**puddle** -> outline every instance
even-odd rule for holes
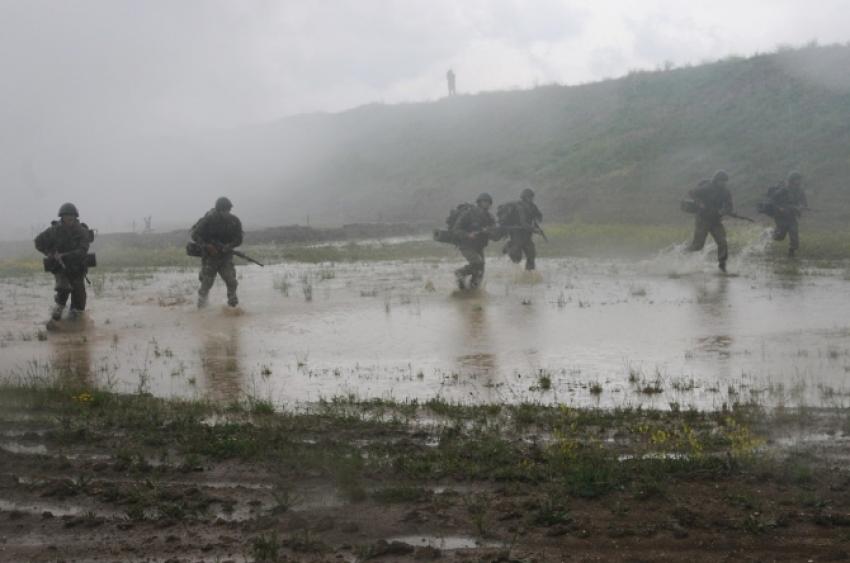
[[[29,445],[16,442],[8,442],[6,443],[0,443],[0,449],[14,454],[31,455],[46,455],[48,451],[46,446],[42,444]]]
[[[22,293],[12,280],[0,280],[0,296],[7,310],[0,320],[0,334],[5,336],[0,372],[13,377],[55,376],[122,392],[146,391],[159,396],[207,399],[227,403],[248,397],[290,410],[339,396],[424,401],[435,398],[464,403],[535,403],[580,406],[720,409],[724,404],[754,400],[764,405],[850,406],[850,286],[839,271],[820,271],[792,278],[743,262],[733,265],[739,277],[718,276],[709,252],[684,258],[672,252],[646,262],[576,259],[540,259],[537,275],[529,278],[507,260],[490,256],[484,290],[454,298],[452,271],[460,261],[274,265],[263,269],[239,266],[241,315],[223,315],[224,287],[214,286],[209,309],[197,312],[190,299],[197,286],[196,271],[161,270],[146,274],[108,273],[99,293],[92,296],[89,316],[95,324],[81,333],[49,333],[46,342],[30,337],[43,323],[52,290],[49,280],[34,276],[32,291]]]
[[[443,550],[448,550],[471,549],[483,547],[487,548],[498,547],[502,545],[496,542],[480,540],[475,538],[462,536],[424,536],[412,535],[410,536],[400,536],[387,539],[388,542],[398,541],[417,547],[431,547]]]
[[[121,512],[115,511],[93,510],[74,505],[59,504],[38,502],[30,502],[20,503],[9,501],[4,499],[0,499],[0,511],[17,511],[33,515],[41,515],[46,512],[50,512],[54,517],[73,516],[81,516],[87,514],[91,514],[97,517],[106,518],[114,518],[122,516]]]

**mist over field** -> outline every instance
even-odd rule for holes
[[[185,228],[223,194],[231,196],[248,228],[294,223],[328,225],[369,221],[440,222],[449,207],[487,188],[500,200],[529,185],[537,189],[548,219],[589,221],[677,222],[675,202],[682,192],[720,166],[729,169],[739,202],[749,205],[794,167],[802,170],[828,223],[846,220],[843,178],[847,178],[848,47],[835,46],[789,50],[776,45],[845,42],[848,22],[841,2],[823,2],[810,11],[793,2],[720,3],[714,11],[660,0],[629,8],[614,2],[506,2],[374,3],[341,2],[331,6],[222,2],[14,2],[0,4],[0,122],[0,185],[9,214],[0,226],[2,239],[25,239],[48,222],[66,199],[80,205],[84,219],[104,232],[140,230],[147,215],[157,231]],[[445,71],[457,71],[459,96],[446,100]]]
[[[0,561],[343,561],[613,561],[847,561],[850,519],[850,16],[847,0],[718,0],[698,3],[675,0],[337,0],[0,0],[0,417]],[[61,224],[45,228],[63,206]]]

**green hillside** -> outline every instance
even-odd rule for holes
[[[448,207],[485,189],[501,200],[514,196],[526,185],[536,188],[546,219],[642,223],[685,221],[676,204],[684,192],[719,167],[729,170],[737,207],[748,213],[766,189],[796,167],[804,173],[812,207],[823,209],[817,219],[833,225],[850,220],[850,46],[808,47],[666,71],[636,72],[620,79],[573,87],[547,86],[529,90],[461,96],[432,103],[367,106],[339,114],[291,118],[268,127],[258,136],[299,148],[277,158],[286,169],[280,181],[298,194],[275,201],[287,209],[295,207],[320,220],[432,221],[442,219]]]

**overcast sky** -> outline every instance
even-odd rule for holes
[[[255,0],[0,0],[0,110],[3,120],[49,136],[84,130],[174,131],[189,128],[217,128],[262,121],[301,112],[336,111],[372,101],[394,102],[432,99],[443,94],[445,70],[455,68],[460,91],[471,92],[554,82],[573,84],[621,75],[633,68],[653,68],[668,60],[678,64],[773,49],[779,44],[800,44],[816,38],[822,43],[850,41],[850,0],[718,0],[695,2],[676,0],[325,0],[311,1]]]
[[[632,0],[171,0],[0,0],[0,185],[30,173],[25,164],[46,146],[73,145],[81,140],[108,143],[125,135],[185,134],[193,131],[236,127],[305,112],[336,111],[371,102],[389,103],[435,99],[445,94],[445,72],[450,67],[456,71],[458,91],[465,93],[551,83],[574,84],[619,76],[635,68],[656,68],[668,60],[678,65],[773,49],[780,44],[800,45],[814,39],[823,44],[850,41],[850,0]],[[76,162],[82,171],[92,163]]]

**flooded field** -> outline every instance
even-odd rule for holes
[[[850,390],[845,383],[850,369],[850,284],[840,270],[806,270],[790,265],[732,264],[732,276],[718,276],[708,253],[685,258],[673,251],[643,262],[562,259],[539,260],[540,273],[529,275],[503,258],[490,258],[484,290],[470,294],[454,291],[452,271],[457,262],[393,262],[310,265],[239,266],[241,308],[232,312],[223,307],[224,289],[219,279],[207,310],[195,310],[196,272],[168,270],[93,275],[86,329],[79,332],[47,332],[43,329],[52,292],[48,276],[0,280],[0,367],[6,376],[58,373],[117,391],[149,391],[155,395],[228,400],[250,397],[286,407],[340,397],[428,400],[434,398],[466,403],[561,403],[578,406],[629,406],[718,408],[735,403],[833,406],[846,404]]]

